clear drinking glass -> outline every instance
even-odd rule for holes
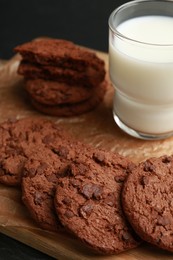
[[[129,2],[119,7],[113,11],[109,18],[109,70],[111,81],[115,89],[113,105],[113,117],[118,126],[124,131],[132,136],[144,139],[161,139],[173,135],[173,6],[173,1],[157,0],[139,0]],[[133,18],[133,23],[132,27],[128,27],[129,22]],[[168,36],[171,27],[172,33]],[[154,33],[147,34],[150,30]],[[140,25],[141,21],[146,24]],[[136,29],[136,35],[134,32]]]

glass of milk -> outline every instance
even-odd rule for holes
[[[114,119],[118,126],[127,133],[135,137],[146,139],[161,139],[173,135],[173,1],[161,0],[139,0],[128,2],[112,12],[109,19],[109,70],[111,81],[115,89],[113,105],[113,113]]]

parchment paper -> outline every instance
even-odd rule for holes
[[[123,133],[116,125],[113,119],[112,112],[113,89],[109,81],[109,78],[107,74],[108,85],[108,89],[103,103],[96,109],[90,112],[77,117],[65,118],[52,117],[50,118],[61,125],[78,139],[93,146],[103,148],[107,150],[117,152],[130,158],[135,162],[138,162],[147,158],[155,156],[160,156],[165,154],[169,155],[173,153],[173,137],[171,138],[159,141],[144,141],[133,138]],[[49,117],[37,112],[31,105],[23,88],[23,80],[21,76],[17,75],[16,71],[21,57],[17,55],[10,60],[5,62],[3,61],[0,62],[0,123],[8,118],[20,118],[30,116],[37,116],[49,118]],[[62,239],[58,240],[58,235],[50,234],[45,236],[45,232],[39,229],[37,225],[32,221],[21,201],[21,194],[20,190],[0,185],[0,230],[8,230],[9,234],[11,234],[11,226],[13,231],[17,228],[22,229],[32,230],[31,235],[36,231],[43,238],[48,237],[57,244],[57,241],[61,242]],[[107,54],[99,53],[97,54],[106,61],[106,68],[108,68]],[[75,250],[71,242],[71,237],[65,240],[69,248]],[[116,259],[138,259],[138,257],[132,258],[118,258],[118,255]],[[136,250],[136,255],[140,255]],[[54,255],[52,253],[54,249],[52,249],[51,255]],[[25,239],[27,238],[21,238],[20,240]],[[115,259],[111,257],[108,259]]]

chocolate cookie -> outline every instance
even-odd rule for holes
[[[18,68],[18,73],[22,75],[26,78],[35,79],[42,78],[40,79],[51,80],[67,83],[69,85],[80,85],[88,87],[94,87],[100,84],[104,79],[105,75],[105,71],[104,69],[100,70],[96,70],[90,67],[86,68],[86,70],[80,72],[71,69],[54,66],[43,65],[43,66],[35,64],[30,63],[26,61],[21,61],[21,62]]]
[[[31,80],[26,80],[25,85],[26,90],[35,101],[40,103],[43,104],[52,106],[53,105],[68,104],[66,103],[71,104],[80,102],[85,101],[90,98],[95,91],[91,88],[87,88],[83,86],[70,86],[65,83],[60,83],[55,81],[51,81],[39,79],[33,79]]]
[[[96,71],[104,70],[104,63],[101,59],[96,56],[96,54],[76,45],[69,41],[58,39],[41,39],[43,40],[29,42],[22,45],[16,47],[14,50],[22,55],[23,59],[33,63],[50,66],[50,65],[77,70],[78,71],[85,71],[89,67]]]
[[[127,222],[122,210],[120,199],[121,189],[124,181],[132,165],[127,159],[117,154],[113,154],[103,151],[98,150],[94,152],[90,158],[82,158],[81,156],[72,163],[66,171],[66,176],[60,178],[57,185],[57,189],[55,197],[55,209],[60,220],[64,227],[75,235],[87,245],[93,249],[103,254],[116,254],[135,247],[139,244],[139,240],[132,230]]]
[[[173,238],[172,234],[173,230],[173,184],[173,156],[163,156],[159,158],[151,158],[144,162],[140,163],[138,167],[136,167],[128,177],[124,185],[122,196],[122,200],[124,211],[128,218],[131,224],[134,229],[142,239],[155,245],[159,247],[173,252]]]
[[[25,164],[23,177],[22,184],[22,195],[23,201],[26,206],[34,219],[41,227],[48,230],[53,231],[59,230],[61,227],[60,223],[57,218],[55,212],[53,205],[54,195],[58,179],[64,174],[66,168],[70,161],[77,157],[81,154],[85,154],[86,157],[89,152],[88,148],[87,148],[82,144],[78,142],[72,142],[66,139],[60,140],[56,139],[52,144],[51,149],[43,148],[42,157],[41,159],[40,153],[36,151],[34,155],[33,153]]]
[[[48,105],[44,105],[32,98],[31,101],[34,107],[39,111],[46,114],[56,116],[64,116],[64,117],[80,115],[81,114],[92,110],[99,105],[102,101],[104,97],[104,95],[106,91],[106,86],[107,88],[106,82],[103,82],[101,85],[96,88],[93,89],[93,96],[92,96],[88,99],[82,102],[71,104],[65,104],[53,106]]]
[[[13,186],[20,185],[23,169],[24,164],[28,159],[29,157],[40,145],[47,146],[51,143],[52,139],[56,137],[58,139],[64,139],[65,132],[55,124],[51,121],[45,120],[38,118],[24,118],[24,119],[8,121],[0,124],[0,151],[1,155],[0,160],[0,182],[9,185]]]
[[[42,153],[39,152],[39,151],[32,154],[25,164],[23,172],[22,191],[22,199],[30,214],[35,221],[44,229],[51,231],[57,231],[63,228],[56,216],[54,208],[53,201],[55,186],[57,182],[58,176],[60,173],[60,169],[63,168],[63,163],[56,154],[49,149],[42,147]],[[42,154],[42,159],[40,155]]]

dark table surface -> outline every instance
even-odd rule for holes
[[[128,1],[118,0],[49,0],[0,0],[0,59],[9,59],[14,55],[13,48],[17,45],[31,40],[34,38],[41,36],[46,36],[71,40],[78,44],[102,51],[107,52],[108,46],[108,18],[111,12],[117,7]],[[54,259],[25,245],[2,234],[0,234],[0,260],[45,260]]]

